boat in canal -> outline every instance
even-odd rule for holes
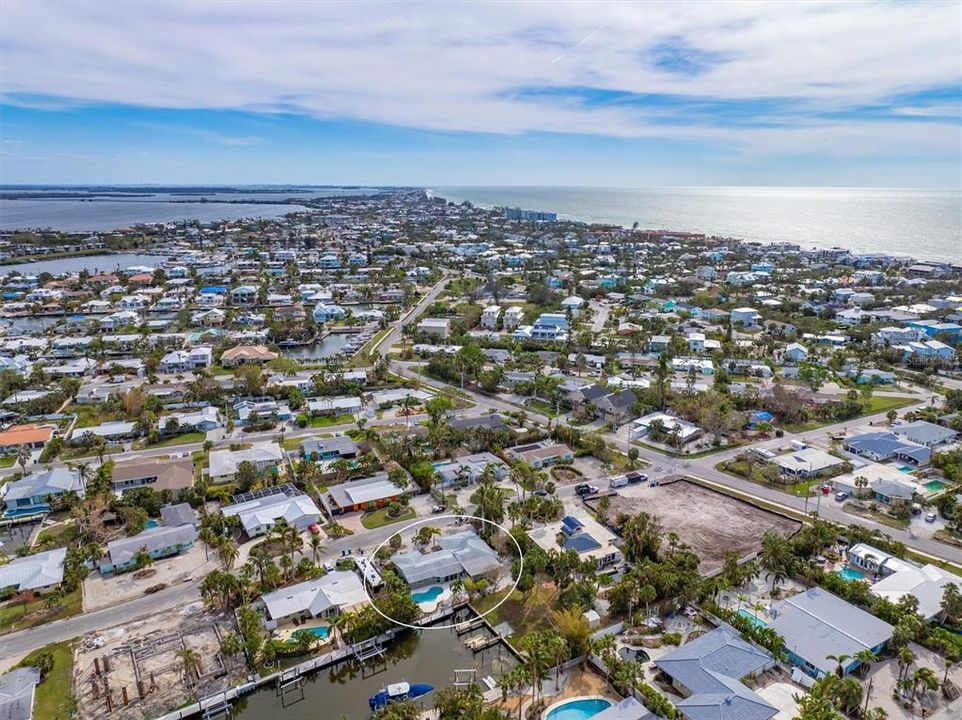
[[[386,686],[373,696],[369,698],[369,704],[372,711],[378,710],[393,702],[416,699],[425,696],[434,690],[433,686],[426,684],[410,684],[406,682],[387,684]]]

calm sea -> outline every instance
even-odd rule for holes
[[[131,191],[124,188],[72,188],[23,188],[0,190],[0,229],[48,228],[67,232],[102,231],[131,226],[140,223],[164,223],[191,220],[205,222],[251,218],[272,218],[307,209],[300,205],[279,203],[284,199],[305,200],[323,197],[372,194],[378,190],[367,188],[305,188],[275,189],[269,192],[259,188],[238,188],[231,192],[195,192],[166,189],[154,191]],[[7,194],[26,190],[52,196],[24,199],[10,199]],[[56,192],[69,192],[85,195],[78,198],[52,197]],[[238,201],[259,201],[250,204]],[[279,204],[259,204],[273,201]]]
[[[760,242],[788,241],[807,247],[843,247],[854,251],[908,254],[921,259],[958,260],[962,255],[962,193],[958,190],[930,190],[850,188],[793,188],[715,187],[627,189],[584,189],[537,187],[437,187],[431,193],[458,203],[466,200],[481,206],[507,206],[557,212],[561,218],[591,222],[605,222],[628,226],[636,222],[640,228],[697,232]]]

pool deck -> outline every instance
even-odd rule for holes
[[[328,623],[319,619],[306,622],[298,626],[291,624],[285,624],[284,626],[277,628],[273,637],[280,640],[285,641],[290,640],[294,633],[302,629],[310,629],[318,627],[327,627]],[[333,640],[330,636],[326,639],[318,636],[321,641],[325,643]]]

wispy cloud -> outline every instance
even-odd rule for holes
[[[962,79],[961,8],[956,2],[896,3],[809,2],[749,3],[359,3],[51,2],[8,0],[0,11],[0,61],[3,67],[2,98],[8,102],[68,110],[77,103],[108,103],[153,108],[238,110],[261,113],[295,113],[322,119],[354,120],[427,130],[508,134],[539,132],[718,142],[747,153],[959,153],[960,119],[952,103],[892,105],[895,97],[958,86]],[[223,145],[252,145],[261,137],[200,131],[196,134]]]

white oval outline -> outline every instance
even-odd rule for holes
[[[468,514],[452,514],[427,517],[407,524],[381,542],[368,556],[373,568],[373,559],[381,549],[389,542],[391,538],[409,529],[431,522],[447,519],[474,519],[494,526],[506,533],[512,539],[518,550],[518,557],[520,562],[518,574],[510,590],[503,599],[487,611],[467,620],[452,624],[424,626],[405,623],[390,617],[379,609],[368,591],[368,581],[362,571],[362,586],[368,602],[381,617],[398,626],[418,630],[445,630],[455,628],[484,617],[495,610],[508,600],[517,588],[523,573],[524,566],[523,551],[518,542],[504,526],[491,520]]]

